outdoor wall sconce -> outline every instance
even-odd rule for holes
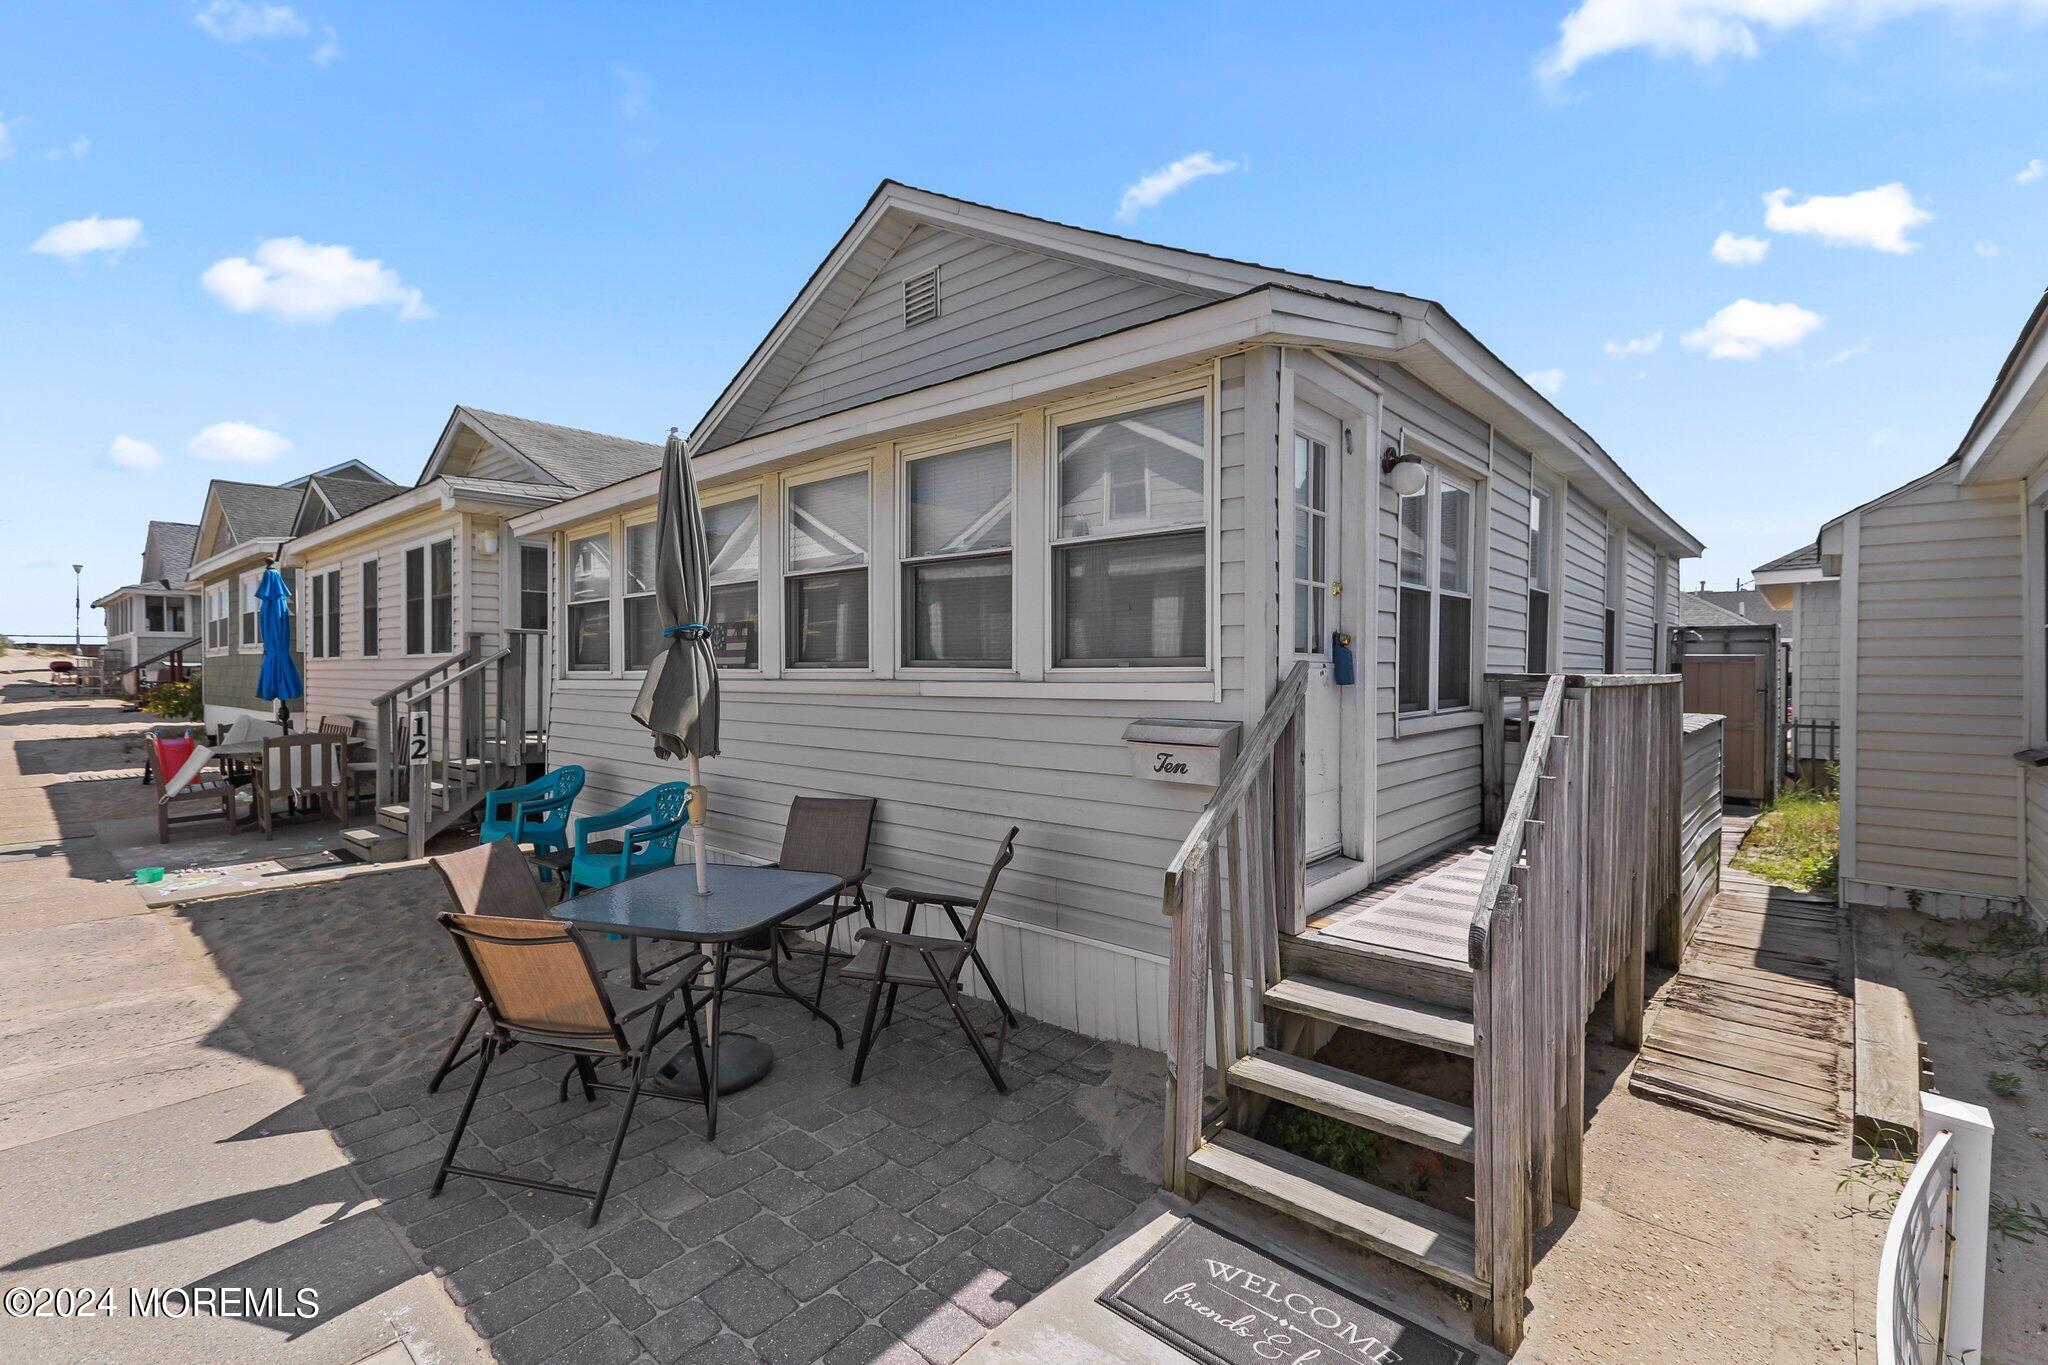
[[[479,541],[481,553],[487,556],[494,556],[498,550],[498,537],[494,531],[485,531],[480,534]]]
[[[1403,451],[1396,445],[1388,444],[1382,456],[1382,474],[1388,477],[1391,489],[1399,497],[1410,497],[1422,493],[1427,485],[1427,472],[1418,456]]]

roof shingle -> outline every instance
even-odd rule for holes
[[[660,467],[664,449],[658,445],[464,406],[458,410],[490,437],[533,463],[564,487],[581,494]]]

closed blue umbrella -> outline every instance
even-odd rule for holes
[[[267,567],[257,589],[259,630],[263,648],[261,667],[256,689],[258,697],[279,702],[279,721],[289,732],[290,714],[286,701],[302,696],[303,684],[299,670],[292,658],[292,636],[290,616],[291,593],[282,575],[273,565]]]

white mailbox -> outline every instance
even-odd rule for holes
[[[1241,728],[1240,723],[1184,720],[1137,720],[1128,725],[1123,736],[1131,753],[1134,775],[1146,780],[1215,787],[1235,757]]]

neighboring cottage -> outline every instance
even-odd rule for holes
[[[1786,698],[1789,692],[1788,647],[1779,614],[1752,592],[1709,592],[1704,590],[1681,595],[1674,667],[1684,675],[1686,711],[1723,716],[1723,791],[1727,798],[1760,802],[1776,797],[1786,764]]]
[[[1841,788],[1840,894],[1846,903],[1911,904],[1933,915],[1972,916],[2024,908],[2048,923],[2048,707],[2043,549],[2048,533],[2048,295],[2033,310],[1954,455],[1935,469],[1830,521],[1818,535],[1813,580],[1796,580],[1800,600],[1821,583],[1839,593]],[[1764,566],[1773,576],[1809,572],[1798,563]]]
[[[213,479],[207,490],[185,585],[197,597],[204,660],[204,719],[209,726],[223,726],[240,717],[274,718],[278,705],[255,695],[263,650],[257,624],[256,589],[263,572],[291,536],[309,497],[328,505],[325,490],[347,483],[389,488],[391,481],[359,461],[351,461],[277,485]],[[287,570],[286,581],[293,590],[295,615],[304,611],[293,575]],[[345,502],[355,490],[345,490],[339,495]]]
[[[1756,588],[1774,607],[1790,613],[1789,634],[1793,642],[1791,703],[1793,759],[1811,776],[1824,765],[1839,758],[1841,709],[1841,584],[1822,572],[1818,544],[1809,544],[1754,569]]]
[[[139,693],[170,674],[197,670],[202,662],[197,643],[198,597],[184,589],[199,528],[192,524],[152,520],[148,527],[138,581],[102,595],[90,605],[104,612],[106,643],[103,654],[103,675],[126,692]]]

